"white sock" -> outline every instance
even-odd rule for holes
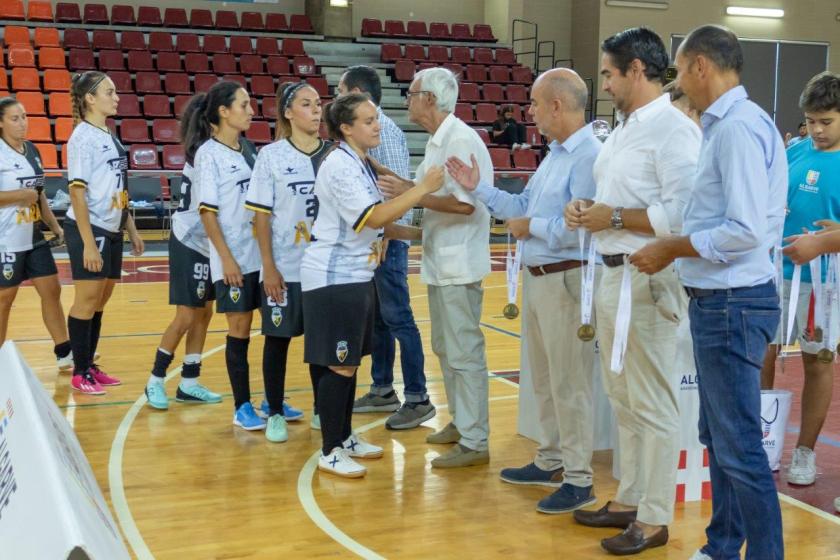
[[[182,377],[180,382],[180,386],[183,388],[189,388],[198,385],[198,379],[196,378],[184,378]]]
[[[194,354],[186,354],[184,358],[184,363],[187,364],[192,364],[201,363],[201,354],[197,353],[192,353]]]
[[[151,387],[152,385],[157,384],[163,385],[164,381],[164,378],[162,378],[152,375],[150,375],[150,377],[147,383],[147,386]]]

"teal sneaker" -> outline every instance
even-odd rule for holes
[[[280,414],[273,414],[268,419],[265,435],[266,439],[272,442],[278,443],[287,441],[288,439],[287,426],[285,418]]]
[[[266,425],[265,421],[258,416],[250,402],[244,402],[235,412],[233,420],[233,424],[246,430],[259,430],[264,429]]]
[[[313,415],[310,422],[310,427],[315,430],[321,430],[321,427],[320,418],[318,414],[313,414]]]
[[[210,404],[219,403],[223,400],[221,395],[211,391],[207,388],[200,384],[196,384],[190,387],[183,387],[179,384],[176,394],[176,402],[201,404],[205,403]]]
[[[160,410],[168,410],[168,400],[163,383],[153,383],[146,386],[144,391],[147,398],[148,403],[152,408]]]

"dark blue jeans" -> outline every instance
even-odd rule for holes
[[[378,300],[374,330],[371,373],[373,381],[371,393],[383,395],[393,390],[395,351],[395,341],[399,341],[405,398],[407,402],[421,402],[427,399],[424,359],[421,337],[413,316],[407,280],[408,256],[408,246],[401,241],[391,240],[388,244],[385,261],[377,268],[374,278]]]
[[[775,485],[763,446],[760,413],[760,373],[767,346],[774,337],[780,318],[779,300],[773,282],[753,287],[733,289],[691,299],[689,313],[700,396],[699,439],[708,448],[713,508],[712,519],[706,530],[707,543],[701,551],[716,560],[739,560],[740,549],[746,538],[746,560],[780,560],[784,557],[781,514]]]

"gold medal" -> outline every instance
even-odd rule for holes
[[[580,340],[585,341],[590,341],[594,339],[596,331],[593,325],[589,324],[582,324],[577,331],[577,335]]]
[[[823,363],[831,363],[834,359],[834,354],[830,349],[824,348],[819,350],[817,357],[818,360]]]
[[[504,317],[511,320],[517,318],[519,314],[519,310],[518,306],[514,303],[509,303],[503,308],[503,313]]]

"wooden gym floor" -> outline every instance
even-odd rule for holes
[[[32,287],[20,288],[8,331],[74,428],[129,545],[137,558],[182,559],[298,558],[349,558],[356,554],[369,558],[548,558],[583,559],[607,557],[598,541],[618,531],[590,529],[574,524],[570,515],[550,516],[535,513],[535,504],[548,490],[515,487],[498,481],[499,469],[529,462],[536,446],[516,433],[518,387],[508,374],[494,375],[490,383],[491,465],[450,471],[431,470],[430,461],[447,447],[425,444],[425,435],[449,421],[440,369],[431,351],[429,318],[425,290],[416,273],[409,276],[414,311],[424,342],[429,392],[439,414],[419,429],[395,433],[384,428],[385,415],[355,414],[353,425],[371,441],[385,448],[385,458],[366,462],[370,472],[363,480],[345,480],[317,473],[315,460],[321,434],[308,428],[313,401],[307,370],[302,361],[302,338],[291,343],[286,388],[291,403],[307,412],[304,421],[290,424],[287,444],[267,443],[262,432],[247,433],[231,426],[232,404],[224,362],[224,319],[216,315],[206,342],[202,382],[226,396],[219,405],[182,405],[173,401],[168,412],[154,411],[144,406],[141,399],[159,337],[173,315],[167,301],[166,256],[126,258],[124,282],[118,285],[104,316],[100,350],[102,368],[124,380],[104,397],[83,396],[69,391],[69,377],[55,371],[52,344],[40,319],[40,303]],[[782,505],[788,559],[840,558],[840,517],[784,495]],[[501,246],[494,253],[494,272],[486,279],[483,322],[491,371],[516,372],[519,366],[519,323],[500,316],[506,298]],[[703,531],[711,511],[710,502],[678,504],[668,546],[646,552],[640,558],[685,560],[705,541]],[[823,484],[822,476],[810,491],[822,508],[840,494],[836,456],[821,455],[820,465],[832,484]],[[612,497],[617,485],[610,475],[610,452],[598,452],[595,456],[597,505]],[[262,398],[261,338],[255,330],[250,350],[252,399],[257,406]],[[368,360],[360,369],[358,395],[364,394],[370,379]],[[62,299],[67,312],[72,301],[73,286],[64,284]],[[166,384],[170,398],[174,395],[177,377]],[[782,376],[779,383],[797,385],[799,381]],[[834,430],[825,437],[836,443],[840,435]],[[61,266],[63,283],[68,279],[66,262]],[[795,436],[792,432],[787,442],[788,456]],[[179,364],[184,352],[180,347],[174,364]],[[798,412],[792,413],[791,424],[798,422]],[[832,416],[840,412],[836,399]]]

